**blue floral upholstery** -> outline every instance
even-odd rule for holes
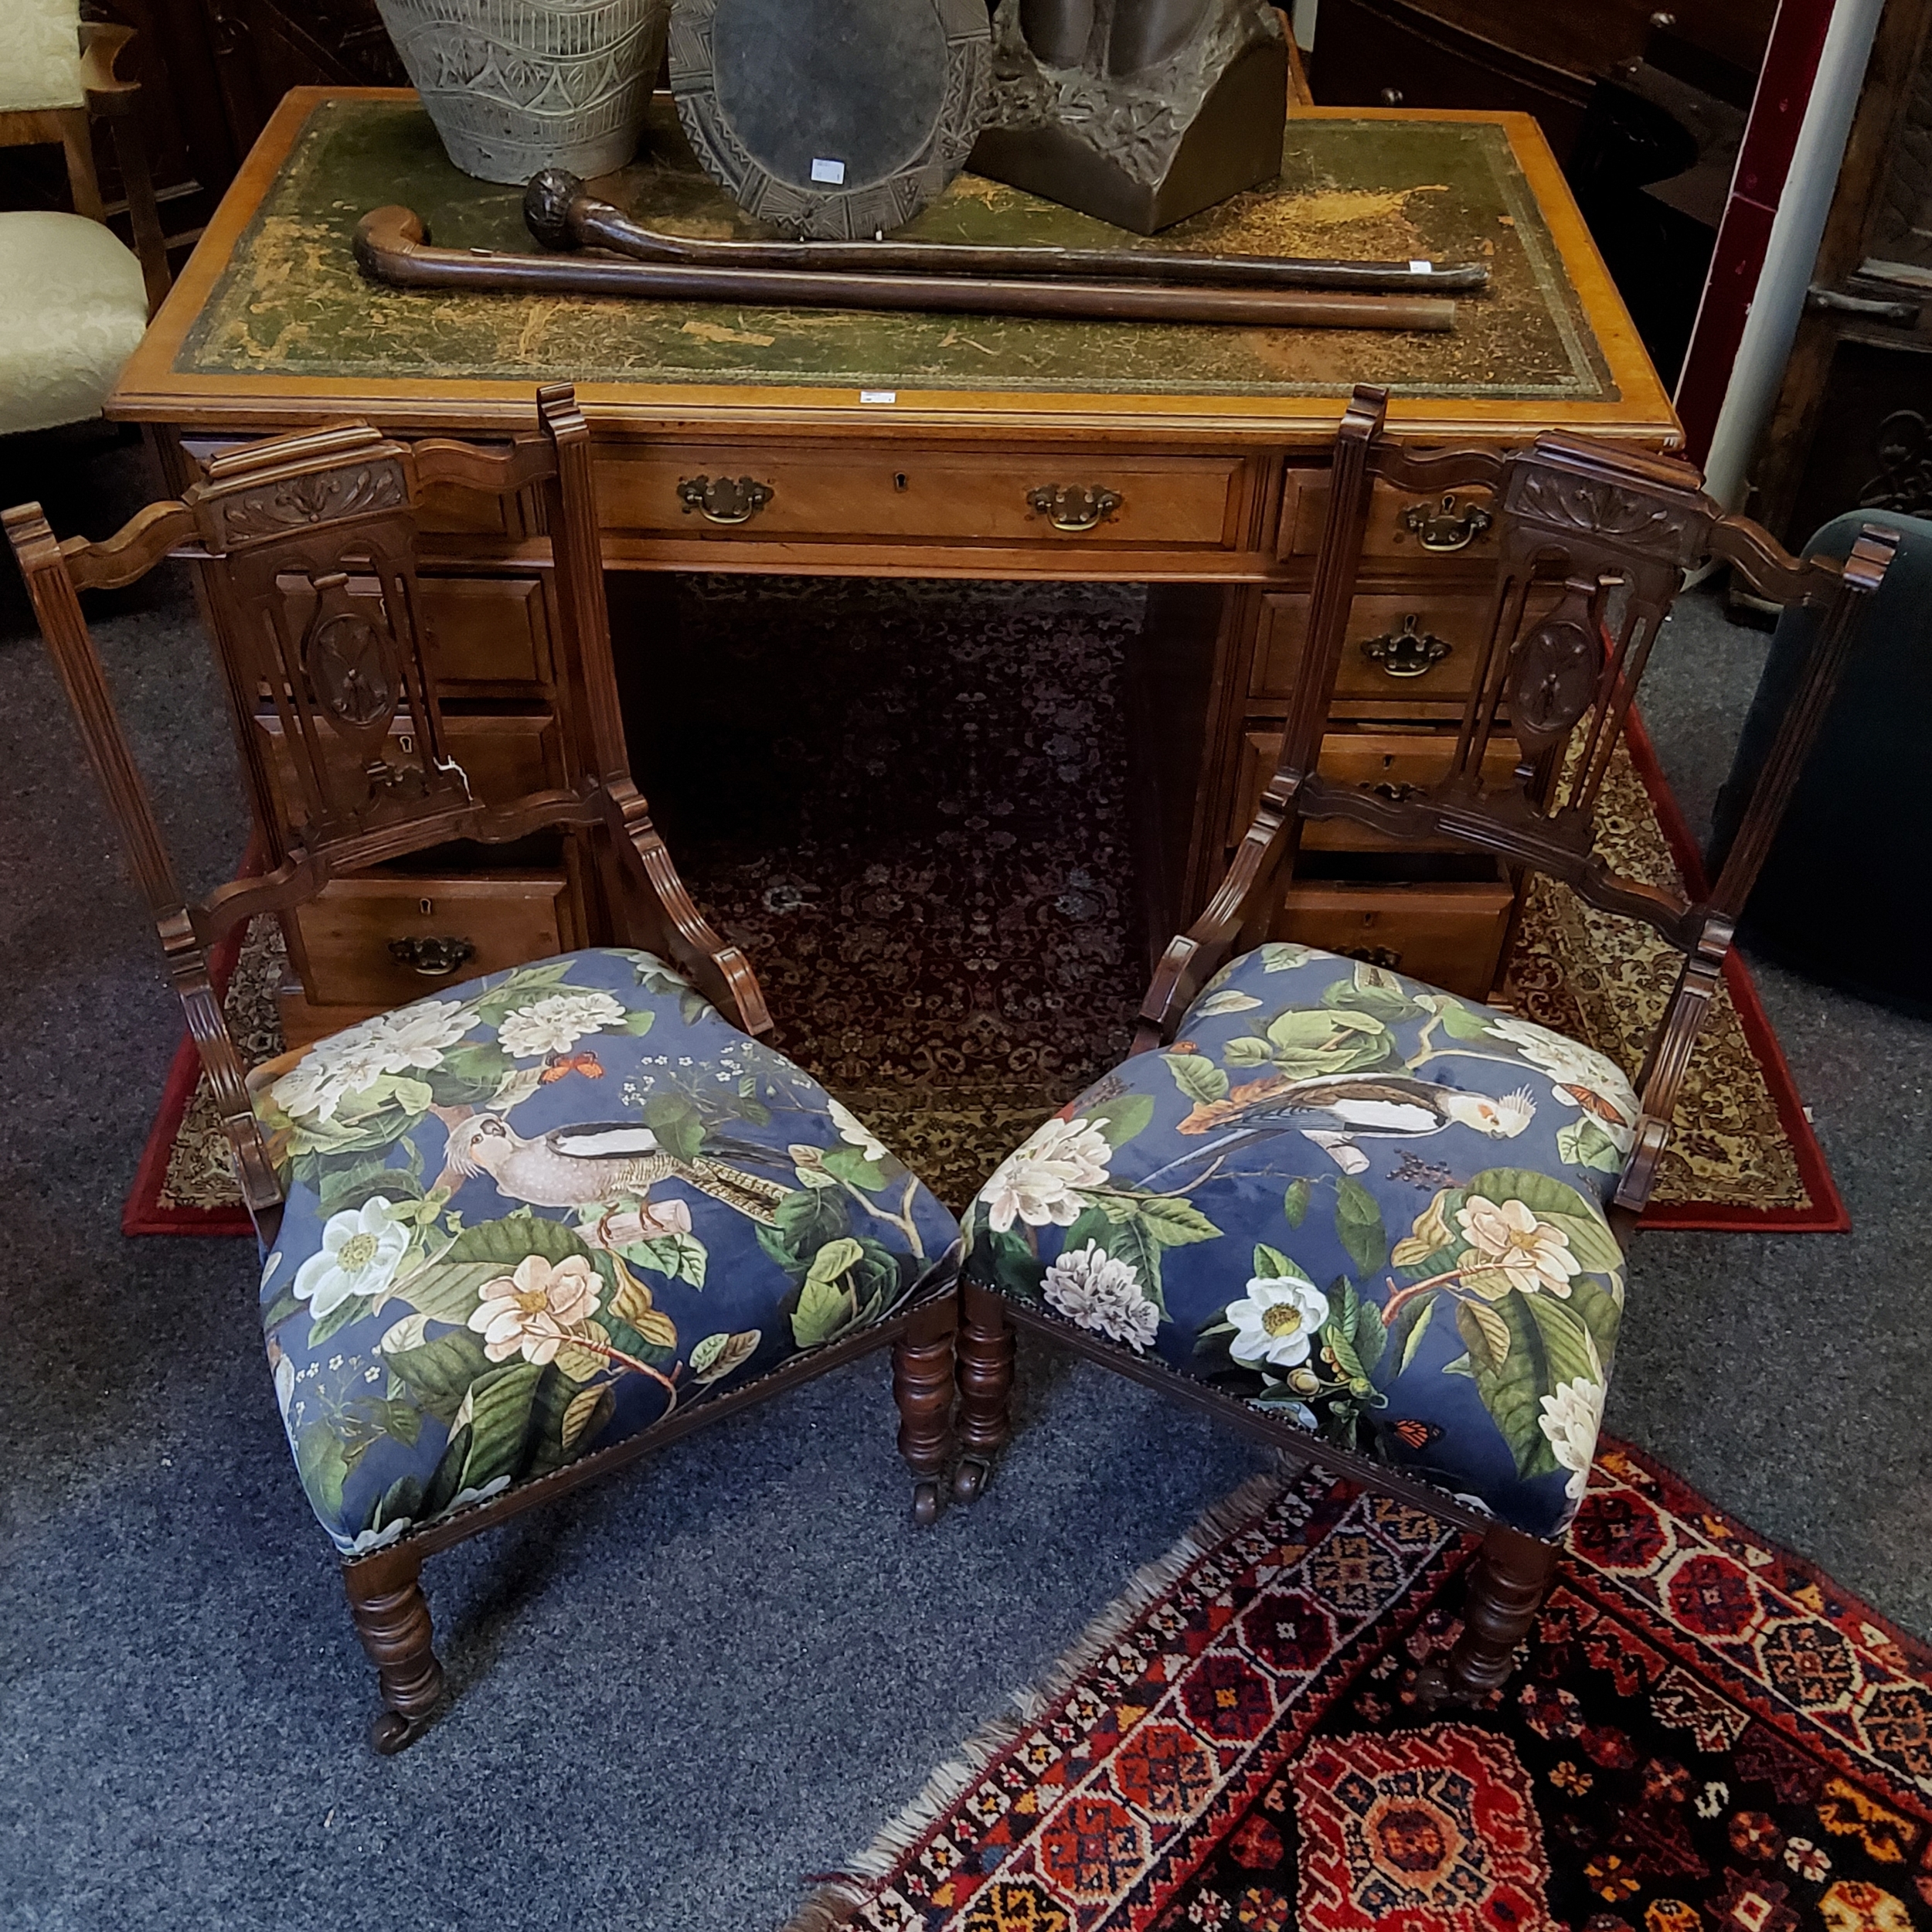
[[[970,1277],[1427,1480],[1533,1535],[1556,1536],[1580,1502],[1596,1440],[1623,1301],[1623,1260],[1602,1211],[1633,1138],[1638,1107],[1624,1075],[1593,1049],[1392,973],[1298,944],[1269,944],[1233,962],[1192,1005],[1170,1050],[1134,1056],[1083,1094],[1003,1164],[967,1215]]]
[[[474,981],[338,1034],[257,1071],[256,1106],[289,1192],[283,1226],[262,1274],[262,1318],[276,1389],[304,1490],[338,1547],[351,1554],[640,1434],[671,1411],[744,1384],[944,1287],[956,1270],[960,1230],[951,1214],[859,1121],[786,1058],[746,1037],[650,954],[606,949],[576,953]]]

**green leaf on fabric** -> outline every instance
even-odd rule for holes
[[[1264,1003],[1251,995],[1237,989],[1229,989],[1210,994],[1196,1005],[1189,1016],[1193,1019],[1209,1019],[1257,1009]]]
[[[383,1352],[386,1366],[408,1386],[422,1408],[447,1424],[454,1417],[474,1383],[491,1369],[481,1336],[466,1328],[459,1328],[440,1335],[417,1347]]]
[[[1162,1247],[1189,1245],[1219,1237],[1222,1230],[1192,1202],[1181,1197],[1138,1196],[1133,1197],[1138,1220],[1145,1226],[1151,1240]]]
[[[1253,1250],[1252,1267],[1253,1277],[1263,1279],[1292,1278],[1298,1280],[1307,1280],[1301,1270],[1282,1252],[1267,1244],[1257,1244]]]
[[[1413,1222],[1412,1234],[1394,1244],[1390,1257],[1394,1264],[1417,1279],[1444,1272],[1453,1264],[1455,1250],[1462,1244],[1454,1232],[1454,1216],[1464,1203],[1464,1193],[1459,1189],[1440,1189]]]
[[[1155,1304],[1164,1320],[1168,1314],[1162,1278],[1162,1253],[1165,1243],[1155,1234],[1145,1216],[1139,1215],[1111,1227],[1100,1241],[1101,1250],[1111,1257],[1132,1266],[1142,1293]]]
[[[312,1322],[307,1346],[312,1350],[369,1314],[371,1304],[367,1298],[352,1294],[322,1317]]]
[[[297,1466],[303,1486],[320,1513],[332,1519],[338,1519],[343,1505],[343,1488],[349,1471],[349,1462],[344,1443],[332,1424],[319,1421],[308,1424],[298,1435],[296,1447]]]
[[[1469,1355],[1466,1353],[1445,1364],[1440,1372],[1445,1375],[1453,1375],[1474,1380],[1475,1372]]]
[[[771,1223],[757,1226],[757,1237],[764,1252],[800,1281],[810,1269],[813,1257],[827,1243],[850,1233],[849,1206],[842,1193],[834,1189],[801,1188],[786,1195],[776,1204]]]
[[[1568,1304],[1588,1328],[1602,1364],[1608,1366],[1614,1353],[1621,1325],[1622,1304],[1590,1277],[1578,1277],[1573,1278]]]
[[[1344,1277],[1332,1284],[1329,1291],[1330,1314],[1318,1336],[1321,1345],[1332,1357],[1337,1370],[1354,1389],[1366,1388],[1366,1372],[1355,1348],[1352,1328],[1359,1297],[1352,1284]]]
[[[1284,1213],[1290,1228],[1298,1230],[1303,1225],[1309,1209],[1313,1192],[1311,1185],[1307,1179],[1298,1179],[1289,1185],[1284,1196]]]
[[[625,1268],[606,1312],[625,1323],[656,1349],[675,1349],[678,1332],[672,1320],[656,1307],[649,1287]],[[577,1379],[586,1379],[597,1369],[587,1369]]]
[[[1393,1321],[1388,1325],[1388,1338],[1395,1355],[1396,1374],[1410,1368],[1432,1322],[1440,1296],[1437,1293],[1424,1293],[1420,1298],[1409,1301],[1398,1311]]]
[[[414,1475],[404,1475],[393,1482],[379,1499],[364,1527],[368,1529],[380,1529],[397,1522],[413,1522],[422,1512],[424,1493],[422,1482]]]
[[[1496,1304],[1464,1303],[1458,1309],[1458,1327],[1469,1349],[1471,1368],[1480,1395],[1515,1458],[1519,1474],[1526,1478],[1552,1471],[1559,1466],[1540,1425],[1542,1399],[1554,1391],[1555,1383],[1543,1332],[1530,1304],[1546,1299],[1515,1293]],[[1471,1315],[1507,1329],[1507,1351],[1500,1358],[1493,1328],[1483,1328],[1480,1345],[1462,1318]]]
[[[567,976],[571,962],[563,960],[516,968],[500,985],[476,998],[472,1005],[479,1021],[496,1028],[509,1012],[529,1005],[556,989]]]
[[[1440,1022],[1441,1029],[1455,1039],[1469,1043],[1494,1039],[1484,1015],[1452,997],[1442,995],[1434,1002]]]
[[[1397,1058],[1394,1039],[1382,1021],[1375,1015],[1346,1008],[1288,1010],[1278,1015],[1266,1029],[1274,1065],[1291,1078],[1301,1078],[1366,1070],[1394,1062]]]
[[[995,1230],[988,1228],[980,1233],[972,1247],[971,1277],[1024,1301],[1038,1302],[1045,1267],[1024,1236],[1012,1230]]]
[[[1343,1175],[1338,1179],[1335,1211],[1335,1227],[1338,1237],[1359,1276],[1366,1277],[1382,1269],[1388,1260],[1389,1244],[1379,1205],[1369,1191],[1352,1176]]]
[[[471,1443],[464,1468],[461,1488],[478,1488],[505,1475],[514,1480],[523,1469],[529,1444],[532,1415],[538,1386],[546,1372],[542,1365],[517,1360],[495,1369],[478,1379],[470,1390]]]
[[[1460,1302],[1457,1309],[1457,1327],[1475,1366],[1488,1373],[1496,1374],[1505,1366],[1513,1349],[1514,1338],[1509,1322],[1488,1303]]]
[[[1150,1125],[1155,1112],[1152,1096],[1142,1094],[1122,1094],[1085,1111],[1084,1117],[1101,1134],[1111,1148],[1119,1148]]]
[[[696,1288],[702,1290],[706,1280],[709,1253],[703,1243],[691,1234],[675,1232],[628,1246],[621,1251],[623,1260],[631,1265],[651,1270],[672,1281],[683,1280]]]
[[[1582,1316],[1566,1302],[1543,1293],[1525,1298],[1528,1309],[1540,1335],[1552,1392],[1563,1384],[1579,1381],[1594,1383],[1600,1379],[1601,1367],[1590,1332]]]
[[[515,1062],[493,1041],[462,1042],[443,1051],[441,1065],[428,1073],[427,1080],[437,1104],[445,1107],[485,1104],[495,1098],[505,1080],[518,1070]]]
[[[801,1291],[798,1302],[791,1317],[796,1346],[803,1350],[816,1347],[835,1339],[854,1324],[858,1311],[856,1297],[842,1281],[807,1279]]]
[[[1265,973],[1273,973],[1295,969],[1306,964],[1314,956],[1312,949],[1304,944],[1290,942],[1268,942],[1259,948]]]
[[[1229,1076],[1212,1060],[1200,1054],[1166,1053],[1161,1056],[1183,1095],[1201,1104],[1210,1104],[1225,1100],[1230,1088]]]
[[[812,1259],[806,1277],[808,1285],[834,1281],[849,1270],[862,1257],[864,1251],[858,1240],[847,1236],[828,1243]]]
[[[826,1172],[868,1192],[876,1192],[886,1185],[889,1178],[886,1168],[867,1158],[862,1149],[854,1145],[841,1145],[826,1149],[821,1157],[821,1164]]]
[[[512,1274],[523,1260],[535,1255],[554,1264],[574,1256],[591,1257],[594,1252],[568,1226],[526,1213],[514,1213],[499,1219],[480,1223],[464,1230],[431,1259],[393,1284],[392,1295],[433,1319],[454,1323],[467,1322],[488,1282]]]
[[[618,1030],[631,1037],[641,1037],[649,1033],[655,1022],[655,1011],[648,1007],[632,1010],[627,1015],[621,1029],[606,1029]]]
[[[704,1134],[703,1121],[690,1101],[679,1095],[658,1095],[646,1101],[642,1111],[645,1121],[656,1138],[660,1150],[677,1161],[689,1163],[696,1159],[702,1149]]]
[[[1222,1061],[1226,1067],[1247,1070],[1272,1063],[1275,1052],[1268,1040],[1252,1036],[1241,1036],[1226,1042],[1221,1049]]]
[[[356,1409],[366,1415],[379,1430],[408,1446],[413,1447],[420,1436],[423,1413],[417,1404],[406,1400],[371,1397],[357,1402]]]
[[[389,1150],[379,1153],[324,1162],[318,1190],[320,1216],[325,1221],[336,1213],[359,1209],[373,1198],[386,1198],[396,1206],[421,1197],[420,1183],[406,1168],[389,1165]]]
[[[1350,1334],[1353,1347],[1364,1376],[1372,1376],[1381,1362],[1386,1348],[1386,1332],[1379,1307],[1366,1296],[1361,1296],[1355,1308]]]
[[[1357,961],[1349,978],[1333,981],[1322,993],[1322,1005],[1332,1009],[1352,1009],[1392,1024],[1415,1017],[1422,1009],[1403,988],[1400,981],[1393,974],[1367,962]]]
[[[1110,1201],[1107,1206],[1090,1206],[1082,1209],[1063,1238],[1062,1253],[1070,1253],[1083,1250],[1089,1242],[1097,1242],[1104,1253],[1109,1232],[1118,1219],[1131,1217],[1116,1216],[1111,1209],[1117,1204]]]
[[[608,1383],[595,1387],[580,1389],[571,1398],[566,1408],[559,1434],[560,1446],[566,1454],[576,1451],[580,1443],[587,1447],[608,1423],[615,1410],[614,1389]]]
[[[441,1514],[461,1488],[461,1472],[468,1458],[472,1432],[468,1423],[453,1430],[428,1483],[425,1486],[420,1512],[422,1520]]]
[[[1568,1165],[1612,1173],[1621,1173],[1624,1158],[1611,1136],[1598,1121],[1587,1114],[1559,1129],[1556,1138],[1558,1155]]]

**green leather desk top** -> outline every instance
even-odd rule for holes
[[[1491,290],[1461,300],[1449,335],[1320,329],[1273,330],[791,310],[533,294],[405,292],[366,281],[350,250],[355,222],[372,207],[398,202],[415,209],[440,246],[538,252],[520,219],[520,191],[471,180],[449,163],[427,117],[406,93],[293,94],[277,116],[121,386],[114,413],[186,422],[185,398],[317,388],[317,395],[546,380],[635,386],[662,406],[724,388],[842,393],[862,389],[980,396],[982,407],[1026,398],[1146,399],[1155,413],[1216,413],[1213,398],[1240,399],[1230,414],[1326,417],[1358,379],[1394,385],[1399,398],[1458,400],[1469,420],[1596,422],[1668,433],[1670,413],[1532,124],[1522,116],[1298,115],[1289,126],[1282,178],[1145,241],[1009,187],[965,175],[905,233],[924,238],[1487,262]],[[719,236],[757,232],[699,171],[667,100],[658,100],[638,162],[598,186],[641,219],[685,233]]]

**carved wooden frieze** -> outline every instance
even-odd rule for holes
[[[1527,461],[1515,468],[1506,506],[1519,526],[1541,524],[1556,532],[1587,536],[1621,547],[1667,553],[1685,562],[1701,539],[1706,520],[1680,501],[1667,500],[1634,485]]]
[[[306,528],[349,516],[406,509],[410,499],[407,483],[400,461],[386,460],[350,467],[321,471],[251,488],[245,485],[230,493],[209,492],[202,501],[217,525],[212,536],[217,547],[225,549],[298,534]]]

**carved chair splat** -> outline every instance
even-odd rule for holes
[[[1641,920],[1684,957],[1672,993],[1631,1088],[1621,1070],[1544,1029],[1545,1108],[1607,1104],[1583,1085],[1554,1086],[1566,1060],[1601,1069],[1602,1083],[1621,1090],[1615,1145],[1624,1150],[1620,1169],[1607,1145],[1587,1164],[1550,1150],[1514,1155],[1537,1175],[1594,1188],[1576,1204],[1604,1227],[1597,1260],[1605,1266],[1626,1247],[1658,1174],[1676,1101],[1703,1019],[1717,991],[1732,934],[1871,598],[1898,539],[1870,526],[1843,565],[1786,554],[1759,528],[1718,508],[1693,469],[1558,433],[1512,451],[1470,450],[1415,456],[1383,434],[1386,393],[1359,386],[1338,435],[1328,519],[1315,566],[1304,671],[1258,809],[1206,912],[1168,944],[1142,1004],[1133,1051],[1114,1074],[1041,1133],[1057,1132],[1060,1165],[1024,1179],[1037,1192],[1066,1192],[1057,1175],[1083,1163],[1095,1172],[1109,1164],[1105,1206],[1119,1215],[1137,1188],[1168,1188],[1182,1175],[1214,1171],[1187,1165],[1204,1144],[1210,1151],[1272,1133],[1270,1146],[1289,1150],[1305,1139],[1353,1179],[1383,1180],[1361,1146],[1393,1145],[1366,1138],[1455,1128],[1522,1136],[1536,1110],[1527,1086],[1469,1120],[1453,1111],[1486,1104],[1452,1081],[1428,1089],[1403,1075],[1418,1064],[1485,1058],[1440,1050],[1406,1061],[1393,1078],[1372,1070],[1329,1078],[1269,1071],[1269,1040],[1230,1039],[1226,1066],[1259,1068],[1253,1077],[1213,1064],[1213,992],[1226,1026],[1266,1025],[1267,951],[1308,957],[1282,961],[1322,981],[1323,1009],[1406,1009],[1425,1031],[1454,1019],[1476,1038],[1490,1023],[1449,995],[1299,947],[1270,947],[1294,873],[1302,821],[1343,818],[1398,840],[1492,856],[1514,875],[1539,872],[1606,913]],[[1217,1387],[1206,1370],[1191,1367],[1183,1339],[1162,1350],[1162,1331],[1187,1325],[1169,1297],[1156,1308],[1138,1308],[1134,1267],[1122,1274],[1110,1249],[1073,1247],[1100,1218],[1083,1216],[1070,1230],[1038,1287],[1050,1222],[1064,1229],[1071,1207],[1049,1213],[997,1175],[970,1215],[959,1358],[962,1464],[956,1495],[975,1495],[1008,1435],[1012,1324],[1049,1334],[1110,1367],[1190,1400],[1304,1461],[1318,1460],[1373,1488],[1483,1533],[1464,1631],[1445,1667],[1427,1673],[1423,1692],[1437,1700],[1478,1697],[1501,1682],[1543,1597],[1562,1531],[1580,1496],[1595,1423],[1581,1447],[1565,1439],[1567,1502],[1547,1494],[1527,1500],[1517,1478],[1498,1479],[1492,1494],[1442,1472],[1476,1467],[1435,1445],[1446,1428],[1469,1427],[1457,1398],[1424,1398],[1417,1410],[1394,1411],[1406,1434],[1371,1421],[1415,1359],[1420,1321],[1371,1383],[1326,1413],[1343,1432],[1311,1434],[1315,1412],[1282,1419],[1287,1397],[1298,1388],[1317,1400],[1310,1359],[1339,1363],[1330,1327],[1339,1289],[1309,1281],[1300,1304],[1268,1281],[1233,1280],[1246,1272],[1250,1239],[1257,1270],[1278,1278],[1286,1258],[1263,1243],[1292,1243],[1301,1221],[1281,1210],[1203,1186],[1199,1198],[1253,1226],[1205,1223],[1210,1234],[1232,1236],[1224,1290],[1203,1274],[1185,1278],[1218,1328],[1202,1328],[1196,1354],[1235,1322],[1236,1296],[1274,1294],[1279,1328],[1259,1331],[1230,1363],[1276,1366]],[[1597,849],[1596,820],[1638,685],[1685,573],[1712,562],[1730,564],[1764,596],[1823,613],[1799,692],[1787,713],[1731,853],[1716,883],[1699,899],[1618,872]],[[1488,627],[1446,772],[1434,781],[1392,792],[1372,783],[1342,783],[1319,768],[1378,480],[1406,492],[1488,491],[1495,505],[1498,555]],[[1540,1226],[1510,1236],[1517,1275],[1485,1277],[1456,1306],[1454,1326],[1469,1345],[1461,1365],[1449,1362],[1447,1376],[1478,1373],[1465,1366],[1477,1352],[1499,1377],[1512,1344],[1498,1302],[1521,1281],[1569,1304],[1569,1245]],[[1112,1155],[1082,1128],[1090,1115],[1130,1143],[1145,1127],[1122,1128],[1125,1106],[1151,1111],[1161,1142],[1151,1175]],[[1349,1266],[1345,1304],[1372,1298],[1368,1276],[1388,1274],[1386,1298],[1369,1332],[1434,1283],[1397,1287],[1399,1248],[1376,1267]],[[1499,1219],[1470,1231],[1416,1220],[1415,1253],[1425,1274],[1460,1242],[1502,1242]],[[1573,1374],[1590,1385],[1598,1415],[1615,1314],[1587,1344],[1573,1322]],[[1561,1432],[1580,1403],[1580,1381],[1544,1399],[1543,1417]],[[1560,1474],[1539,1438],[1515,1449],[1525,1484],[1543,1468]],[[1565,1248],[1534,1281],[1522,1260],[1539,1243]],[[1511,1155],[1485,1155],[1478,1134],[1465,1132],[1475,1165],[1508,1168]],[[1294,1324],[1306,1310],[1322,1323],[1313,1359]],[[1287,1153],[1264,1168],[1275,1202],[1290,1174]],[[1475,1199],[1450,1188],[1436,1196],[1432,1213]],[[1514,759],[1498,766],[1492,740],[1513,743]],[[1158,1111],[1196,1105],[1177,1127]],[[1453,1158],[1449,1138],[1418,1144]],[[1309,1181],[1293,1179],[1306,1213]],[[1448,1423],[1423,1419],[1432,1400]],[[1577,1176],[1579,1165],[1600,1170],[1596,1181]],[[1172,1237],[1202,1240],[1200,1226]],[[1458,1277],[1472,1257],[1461,1254],[1452,1267]],[[1162,1060],[1184,1097],[1176,1102]]]
[[[585,421],[567,385],[539,390],[536,430],[498,451],[434,438],[406,447],[363,423],[338,423],[219,454],[180,500],[151,505],[105,542],[56,541],[37,504],[8,511],[4,522],[80,733],[151,913],[267,1258],[262,1297],[270,1360],[304,1488],[342,1554],[348,1601],[382,1689],[375,1747],[399,1750],[427,1725],[444,1689],[419,1574],[425,1557],[709,1421],[882,1345],[893,1349],[895,1396],[920,1522],[936,1516],[951,1446],[957,1223],[823,1089],[760,1041],[772,1026],[750,961],[709,926],[688,893],[631,776],[617,693]],[[587,845],[624,951],[600,947],[471,981],[248,1073],[229,1032],[209,969],[209,948],[242,921],[298,906],[337,879],[460,839],[494,845],[557,829]],[[203,560],[241,619],[240,681],[277,719],[297,777],[291,835],[271,869],[185,899],[82,614],[81,591],[130,583],[172,553]],[[416,504],[448,485],[502,495],[540,489],[553,546],[559,695],[577,759],[564,784],[512,799],[480,799],[447,746],[416,566]],[[383,1069],[410,1076],[396,1128],[328,1154],[351,1097],[383,1094]],[[707,1244],[738,1328],[682,1332],[679,1321],[712,1319],[675,1284],[704,1286]],[[670,1063],[731,1087],[651,1111],[652,1066]],[[302,1423],[295,1357],[312,1379],[352,1358],[320,1422]],[[440,1351],[471,1379],[460,1405],[444,1367],[416,1367]],[[521,1425],[483,1424],[509,1399],[528,1408]],[[637,1057],[673,1034],[687,1056]],[[621,1116],[587,1121],[573,1097]],[[410,1282],[444,1281],[419,1308]]]

